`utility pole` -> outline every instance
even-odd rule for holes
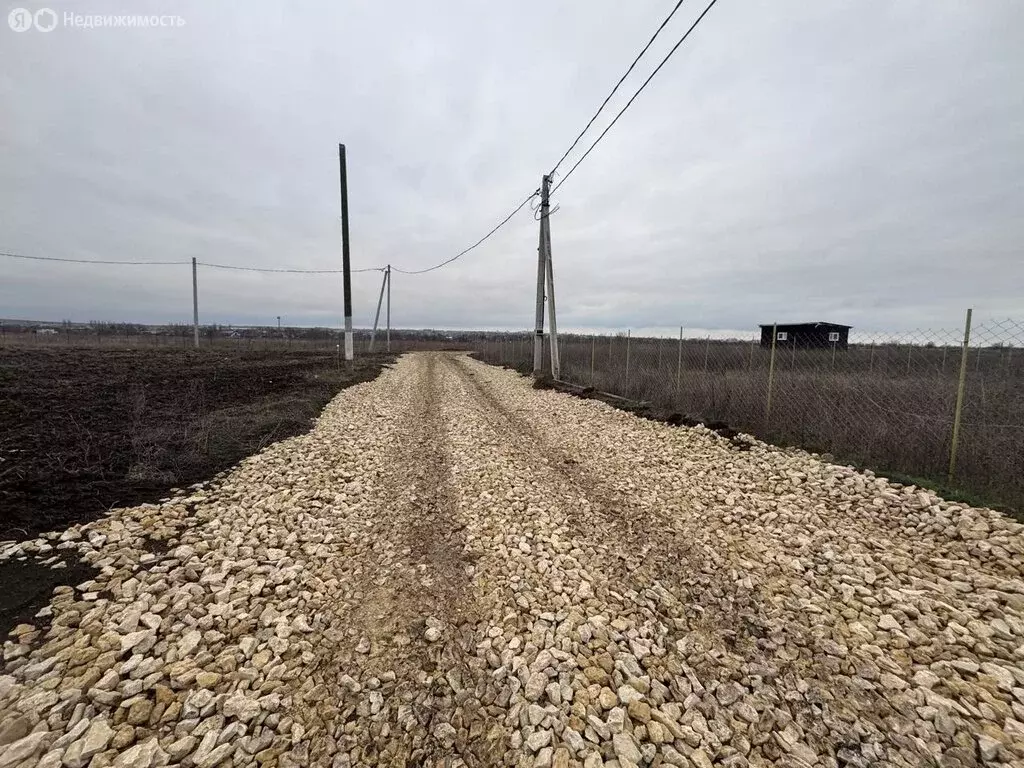
[[[388,273],[385,269],[382,281],[373,327],[371,333],[371,337],[369,347],[369,352],[372,353],[374,348],[376,332],[378,327],[380,314],[385,291],[388,280]]]
[[[541,209],[542,214],[538,250],[538,263],[536,297],[535,333],[534,340],[533,371],[535,376],[541,373],[543,366],[544,303],[545,293],[546,263],[546,242],[544,234],[544,216],[547,212],[549,189],[549,177],[545,174],[542,178],[541,195]]]
[[[391,265],[388,263],[386,275],[387,293],[386,318],[386,325],[387,329],[386,340],[386,351],[391,352],[391,323],[390,319],[391,315]]]
[[[195,257],[192,257],[192,272],[193,294],[193,326],[194,346],[198,349],[200,345],[199,336],[198,292],[197,271],[197,261]]]
[[[551,340],[550,347],[551,370],[552,378],[556,380],[560,378],[560,365],[554,284],[551,239],[550,230],[550,216],[548,195],[546,190],[542,200],[541,230],[544,242],[548,298],[548,311]],[[550,184],[550,177],[545,177],[545,183]]]
[[[344,353],[346,361],[352,361],[354,356],[353,343],[352,310],[349,234],[346,152],[345,144],[339,144],[339,150],[341,213],[343,276],[344,328]]]

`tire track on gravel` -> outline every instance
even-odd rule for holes
[[[421,637],[427,629],[424,619],[431,617],[456,626],[474,616],[468,578],[465,572],[463,524],[459,522],[450,487],[450,457],[444,439],[436,358],[431,355],[420,361],[412,396],[412,407],[399,419],[391,456],[383,464],[379,479],[382,491],[377,510],[390,547],[396,549],[397,561],[393,577],[380,584],[375,582],[352,618],[373,633],[371,642],[385,642],[403,633]],[[402,642],[389,648],[391,659],[406,658],[421,665],[428,660],[425,645],[410,646]]]
[[[693,647],[713,647],[714,640],[731,634],[738,623],[728,611],[715,611],[716,601],[701,605],[710,592],[725,598],[729,587],[727,572],[710,564],[701,564],[714,588],[695,587],[684,555],[673,549],[677,542],[650,540],[654,533],[643,516],[630,526],[623,524],[624,515],[637,510],[633,497],[611,485],[614,478],[596,478],[582,466],[582,460],[534,429],[489,391],[485,382],[491,370],[457,358],[450,361],[464,389],[463,399],[477,420],[466,420],[475,431],[473,441],[497,448],[493,459],[511,477],[531,477],[527,498],[546,498],[537,511],[527,506],[525,519],[511,521],[510,529],[527,558],[538,558],[540,579],[527,568],[527,579],[513,575],[510,598],[529,614],[520,614],[520,626],[528,645],[547,620],[564,621],[572,627],[582,623],[574,672],[564,672],[561,697],[580,702],[584,708],[573,707],[566,721],[593,741],[601,739],[581,717],[599,697],[603,710],[633,695],[621,687],[623,680],[645,678],[636,684],[646,691],[649,686],[681,703],[692,696],[710,720],[719,703],[707,693],[700,680],[713,684],[712,659],[693,659]],[[752,637],[747,643],[737,643],[727,652],[756,666],[763,654]],[[550,576],[549,557],[572,586],[567,596],[562,575]],[[486,493],[479,514],[491,514],[494,500]],[[668,650],[651,656],[644,650],[649,644]],[[631,548],[646,546],[645,558],[633,557]],[[526,401],[536,394],[523,386]],[[542,520],[540,528],[531,521],[533,514]],[[760,617],[747,612],[758,628]],[[571,556],[562,565],[560,552]],[[552,643],[545,630],[543,643]]]
[[[481,711],[473,695],[480,673],[471,651],[477,642],[473,630],[479,614],[467,569],[465,527],[453,498],[450,451],[445,440],[443,373],[434,354],[413,357],[408,364],[413,370],[403,383],[403,406],[390,416],[395,428],[389,436],[390,449],[374,480],[374,543],[372,549],[379,557],[362,568],[356,600],[351,612],[340,614],[336,620],[347,641],[334,651],[332,678],[341,704],[335,714],[336,750],[346,755],[350,764],[420,765],[457,754],[469,765],[490,765],[493,743],[480,746],[469,735],[489,732],[495,722]]]
[[[736,577],[736,569],[724,558],[676,527],[671,510],[653,509],[613,485],[615,474],[600,476],[587,466],[588,458],[549,438],[490,392],[483,380],[490,371],[461,356],[450,361],[460,380],[479,406],[489,426],[501,435],[511,454],[528,465],[539,479],[553,487],[552,496],[567,511],[574,539],[609,546],[610,561],[597,577],[609,584],[626,585],[625,592],[655,597],[647,607],[660,624],[674,661],[656,662],[651,671],[669,669],[683,672],[696,690],[704,691],[701,682],[715,679],[717,658],[702,658],[703,651],[725,642],[724,651],[754,670],[775,675],[805,677],[808,671],[799,660],[779,659],[762,645],[770,624],[762,587]],[[787,631],[799,642],[806,643],[806,631],[792,625]],[[586,501],[582,505],[570,495]]]
[[[724,581],[721,560],[706,549],[699,549],[692,538],[676,530],[672,516],[663,510],[639,505],[635,498],[613,486],[608,476],[602,477],[587,467],[587,458],[550,439],[490,392],[470,366],[470,358],[458,357],[451,362],[463,385],[476,396],[494,429],[504,433],[516,452],[539,476],[552,475],[588,502],[587,507],[568,506],[575,535],[583,539],[607,541],[608,535],[594,537],[597,530],[610,530],[618,544],[617,563],[613,576],[641,590],[655,583],[669,587],[687,619],[687,628],[679,637],[695,632],[718,632],[729,636],[740,635],[735,642],[747,645],[747,652],[756,652],[756,639],[763,631],[764,619],[760,614],[761,599],[755,589],[741,590],[731,610],[716,616],[691,599],[691,592],[709,590],[721,593],[735,590],[735,583]],[[668,625],[674,630],[677,624],[673,619]]]

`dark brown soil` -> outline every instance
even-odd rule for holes
[[[96,518],[110,507],[157,501],[174,488],[203,481],[274,441],[305,432],[321,409],[343,387],[374,378],[391,357],[364,357],[347,366],[330,353],[285,350],[250,352],[9,347],[0,349],[0,540],[30,538],[41,532]],[[28,559],[0,562],[0,637],[19,623],[47,624],[32,617],[48,602],[54,586],[80,584],[96,575],[93,569],[64,553],[65,568],[55,569]]]
[[[350,368],[328,352],[290,351],[226,352],[219,350],[149,350],[0,347],[0,539],[25,539],[42,531],[63,529],[72,522],[92,519],[109,508],[159,500],[171,489],[202,481],[274,441],[309,430],[313,418],[342,387],[374,378],[390,357],[358,358]]]
[[[49,602],[53,589],[58,586],[80,584],[94,578],[99,573],[96,569],[80,561],[65,551],[60,553],[66,567],[56,568],[31,560],[11,560],[0,562],[0,639],[18,624],[31,624],[41,631],[49,627],[49,621],[34,618],[36,613]]]

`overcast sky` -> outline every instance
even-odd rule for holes
[[[0,250],[69,258],[209,261],[242,266],[333,268],[340,264],[337,143],[348,145],[352,266],[421,268],[446,259],[479,238],[538,185],[672,6],[671,0],[332,2],[306,3],[76,0],[47,6],[62,14],[176,14],[184,27],[0,31]],[[1024,317],[1024,8],[1020,0],[866,0],[721,0],[554,199],[561,207],[551,220],[560,325],[566,328],[696,328],[749,330],[761,322],[828,320],[870,330],[957,326],[967,305],[983,317]],[[486,244],[449,267],[421,276],[393,276],[393,322],[401,327],[526,328],[532,325],[538,225],[526,208]],[[0,260],[0,317],[166,322],[191,320],[190,271],[187,266],[119,267]],[[226,323],[341,324],[341,277],[268,275],[200,270],[201,320]],[[609,120],[704,7],[687,0],[596,127]],[[354,275],[356,325],[371,322],[380,275]]]

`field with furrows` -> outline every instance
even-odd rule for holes
[[[0,542],[0,560],[38,562],[49,568],[81,557],[94,571],[86,582],[57,588],[49,605],[7,637],[0,669],[0,767],[296,766],[536,766],[827,767],[1024,765],[1024,527],[994,512],[968,507],[797,451],[636,418],[601,403],[532,388],[528,379],[452,352],[405,355],[376,379],[344,390],[331,401],[310,433],[276,442],[213,480],[159,503],[113,509],[97,520],[21,542]]]

